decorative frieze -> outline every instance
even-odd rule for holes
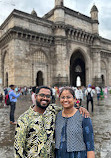
[[[5,36],[1,37],[0,42],[0,46],[4,45],[4,44],[9,42],[11,39],[16,38],[24,40],[35,41],[42,43],[53,44],[54,42],[54,37],[52,36],[47,35],[33,32],[17,27],[15,27],[11,29],[5,34],[3,35]]]
[[[85,43],[90,44],[92,45],[94,40],[94,35],[86,32],[82,30],[77,29],[68,27],[66,27],[66,37],[67,35],[68,39],[72,39],[78,41],[80,41]]]

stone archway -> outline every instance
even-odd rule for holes
[[[104,87],[106,83],[107,71],[105,70],[107,70],[105,61],[103,60],[101,60],[101,81],[102,87]]]
[[[36,50],[35,52],[34,50],[32,57],[32,62],[31,60],[32,64],[32,84],[37,86],[46,85],[47,85],[49,81],[48,80],[48,68],[49,70],[48,63],[48,58],[45,52],[41,50]]]
[[[8,72],[6,72],[5,84],[7,88],[8,86]]]
[[[38,71],[37,74],[36,82],[36,86],[42,86],[43,84],[43,75],[42,71]]]
[[[8,87],[8,83],[9,85],[8,81],[9,82],[8,80],[9,76],[8,71],[9,73],[9,55],[7,51],[4,51],[2,54],[2,82],[3,80],[2,86],[4,86]]]
[[[84,57],[80,51],[78,49],[77,51],[73,53],[70,59],[70,82],[71,86],[77,86],[76,83],[78,75],[79,76],[81,81],[81,86],[86,86],[86,79],[85,75],[86,77],[85,66],[85,61]]]
[[[104,87],[105,85],[105,81],[103,73],[101,76],[102,85],[100,86]]]

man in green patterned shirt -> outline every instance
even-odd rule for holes
[[[17,122],[17,126],[15,134],[14,150],[14,154],[15,158],[54,158],[54,146],[55,144],[54,137],[55,123],[56,115],[61,109],[61,107],[59,107],[54,104],[50,104],[52,95],[52,91],[49,87],[45,86],[40,86],[42,87],[37,88],[36,93],[36,104],[34,107],[30,107],[25,113],[20,116]],[[82,109],[83,113],[84,111],[87,113],[86,109]]]

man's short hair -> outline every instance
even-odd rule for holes
[[[10,85],[9,87],[11,88],[15,86],[16,85]]]
[[[49,89],[51,93],[51,97],[52,95],[52,89],[50,87],[46,86],[39,86],[36,90],[36,94],[38,94],[41,88],[42,89]]]
[[[35,94],[36,90],[36,87],[34,87],[36,86],[32,87],[32,92],[34,92]]]

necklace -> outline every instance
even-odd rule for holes
[[[66,118],[71,117],[76,113],[77,109],[75,109],[70,113],[65,113],[63,109],[62,114],[63,117],[68,117]]]

